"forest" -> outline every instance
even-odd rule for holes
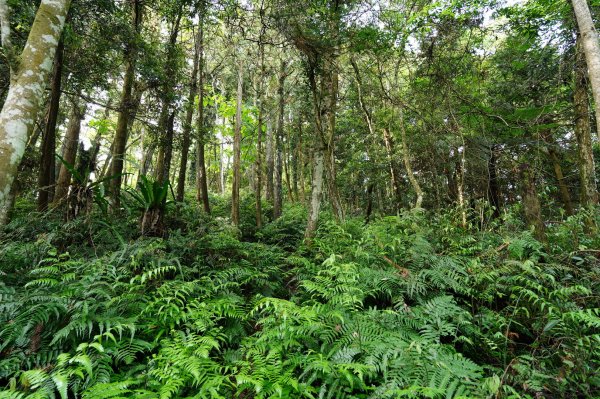
[[[0,399],[397,399],[517,399],[600,398],[600,38],[600,0],[0,0]]]

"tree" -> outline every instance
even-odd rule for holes
[[[16,176],[19,163],[24,153],[27,140],[33,129],[43,96],[44,89],[51,71],[53,62],[70,4],[70,0],[42,0],[39,7],[25,46],[18,60],[11,62],[16,65],[7,96],[0,113],[0,215],[0,222],[4,222],[8,211],[7,204],[12,184]],[[3,43],[7,43],[8,33],[7,19],[3,18],[2,35]],[[5,3],[1,9],[7,10]]]
[[[241,166],[241,143],[242,121],[242,117],[243,81],[244,73],[242,59],[238,59],[238,77],[236,101],[235,124],[234,130],[233,153],[233,172],[232,195],[232,203],[231,218],[234,225],[239,226],[240,222],[240,204]]]
[[[597,133],[600,138],[600,39],[596,30],[592,16],[586,0],[572,0],[573,8],[579,29],[580,39],[585,57],[595,105],[595,113],[596,117]]]
[[[128,129],[131,117],[135,112],[133,105],[132,92],[134,85],[137,55],[137,43],[142,21],[142,3],[138,0],[131,0],[131,25],[132,31],[125,47],[125,53],[126,67],[119,109],[119,119],[118,117],[111,153],[112,160],[110,174],[112,177],[111,183],[112,201],[112,206],[114,210],[118,210],[120,205],[120,193],[122,180],[123,164],[128,136]]]

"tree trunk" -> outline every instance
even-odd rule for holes
[[[180,6],[175,17],[169,35],[163,67],[163,72],[165,77],[161,83],[161,93],[162,107],[158,124],[159,136],[158,145],[159,151],[157,159],[155,174],[155,179],[161,183],[168,181],[172,157],[174,130],[174,122],[176,111],[171,109],[175,97],[174,92],[176,81],[177,68],[176,55],[176,47],[182,14],[182,8]]]
[[[282,184],[283,162],[283,153],[284,117],[284,104],[285,100],[284,93],[286,62],[282,60],[278,85],[278,118],[276,130],[276,146],[275,144],[276,152],[275,172],[274,181],[273,204],[273,219],[276,219],[280,217],[282,212]]]
[[[49,204],[55,188],[55,166],[56,128],[59,111],[61,92],[61,88],[64,48],[63,41],[61,37],[56,50],[56,55],[54,63],[51,89],[50,102],[47,115],[44,132],[42,138],[40,166],[38,178],[38,188],[37,209],[41,212],[47,210]]]
[[[258,110],[257,131],[257,147],[256,168],[255,215],[257,228],[261,229],[262,225],[262,148],[263,124],[263,102],[262,89],[263,85],[262,80],[264,77],[264,70],[263,47],[261,42],[259,50],[259,56],[261,65],[260,74],[258,78],[257,91],[257,98],[255,106]]]
[[[273,202],[274,186],[275,160],[274,151],[274,132],[272,127],[272,123],[267,122],[266,131],[266,195],[266,200],[269,202]]]
[[[194,54],[193,67],[192,74],[189,86],[189,90],[186,107],[186,115],[183,127],[182,138],[182,145],[177,188],[176,201],[181,202],[183,201],[186,180],[188,156],[191,139],[190,138],[190,134],[192,127],[192,122],[194,107],[194,101],[198,86],[197,78],[198,76],[199,54],[201,50],[201,45],[199,42],[201,35],[202,28],[201,27],[197,36]],[[202,96],[199,96],[200,100],[203,100]],[[200,104],[198,108],[202,107]]]
[[[404,123],[403,112],[401,109],[400,114],[400,128],[401,132],[403,161],[407,174],[409,180],[414,190],[416,195],[416,199],[415,203],[414,208],[418,209],[421,208],[422,203],[424,194],[419,184],[414,175],[411,164],[410,159],[410,155],[407,143],[406,133],[406,129]]]
[[[389,128],[383,128],[383,136],[386,149],[386,153],[388,158],[392,188],[393,189],[396,201],[396,211],[400,211],[402,207],[402,197],[400,175],[400,169],[398,164],[395,159],[395,155],[394,144]]]
[[[574,96],[575,126],[574,130],[577,142],[578,162],[580,189],[580,204],[582,208],[589,209],[598,203],[598,198],[592,142],[589,112],[589,103],[585,70],[585,61],[579,40],[576,49],[576,61],[574,74],[575,84]],[[595,232],[595,221],[591,218],[586,218],[585,224],[588,232]]]
[[[310,243],[316,232],[322,197],[323,185],[324,164],[323,151],[321,148],[316,148],[313,157],[313,167],[310,202],[308,220],[305,232],[305,238]]]
[[[52,68],[52,64],[70,4],[70,0],[42,0],[39,7],[26,44],[20,58],[20,64],[12,80],[7,96],[0,113],[0,210],[7,209],[12,183],[16,176],[19,164],[24,153],[28,138],[32,131],[40,108],[40,101],[43,97],[45,86]]]
[[[137,55],[136,37],[128,43],[125,51],[126,67],[119,109],[119,116],[117,122],[113,144],[111,148],[111,159],[110,176],[114,176],[110,181],[111,194],[112,202],[111,206],[114,211],[120,209],[120,192],[122,180],[123,165],[128,135],[129,122],[132,115],[132,91],[134,83]],[[142,17],[142,6],[140,0],[132,0],[131,9],[131,22],[135,35],[139,34]]]
[[[85,113],[83,109],[75,102],[72,106],[68,127],[63,141],[64,141],[62,157],[65,162],[73,167],[74,167],[75,163],[81,127],[81,122]],[[71,181],[71,171],[62,162],[58,176],[54,198],[54,203],[57,205],[62,202],[66,198]]]
[[[597,131],[598,136],[600,137],[600,46],[598,34],[595,28],[591,13],[586,0],[572,0],[573,8],[579,29],[580,38],[589,76],[594,100]]]
[[[172,157],[173,149],[174,127],[174,121],[176,112],[172,111],[167,117],[165,125],[165,132],[160,143],[160,149],[157,161],[155,173],[155,179],[162,184],[164,182],[169,180],[169,176]]]
[[[327,174],[328,192],[333,212],[336,219],[341,222],[344,218],[344,211],[342,205],[341,198],[337,186],[337,177],[335,161],[335,132],[336,122],[337,102],[339,86],[339,78],[336,63],[336,57],[332,54],[328,54],[325,58],[324,65],[324,69],[322,82],[324,93],[323,99],[326,122],[326,130],[321,132],[325,132],[325,157],[325,166]]]
[[[240,222],[240,204],[239,202],[241,178],[241,141],[242,119],[242,107],[243,85],[243,63],[241,59],[239,61],[238,81],[236,105],[235,125],[233,149],[233,171],[232,194],[232,206],[231,215],[232,221],[235,226],[239,226]]]
[[[534,231],[534,237],[541,242],[546,242],[545,227],[542,219],[540,202],[537,194],[534,173],[529,165],[523,162],[520,166],[521,191],[523,208],[526,223],[529,228],[533,227]]]
[[[489,181],[488,188],[488,194],[490,203],[493,207],[493,217],[497,219],[500,215],[500,192],[497,171],[497,149],[495,145],[490,146],[490,157],[488,163],[488,177]]]
[[[559,189],[560,198],[565,208],[566,213],[568,216],[573,215],[573,209],[572,205],[571,198],[568,188],[564,180],[564,176],[562,170],[560,159],[555,148],[550,146],[547,150],[548,155],[552,163]]]
[[[199,100],[198,109],[197,131],[198,131],[196,151],[196,188],[198,201],[202,202],[205,213],[211,214],[208,192],[206,163],[205,158],[206,136],[204,112],[204,61],[203,38],[203,24],[201,15],[200,25],[197,43],[198,47],[198,68],[199,72],[198,93]]]

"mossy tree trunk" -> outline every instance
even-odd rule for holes
[[[15,71],[8,93],[0,114],[0,215],[7,215],[7,207],[12,184],[16,176],[19,164],[23,156],[28,138],[34,128],[34,124],[41,106],[41,100],[50,75],[58,44],[64,25],[70,4],[70,0],[42,0],[39,7],[25,46],[19,58],[18,67]],[[0,216],[0,223],[4,221],[5,216]]]

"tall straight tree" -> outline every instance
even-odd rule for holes
[[[280,217],[282,212],[282,182],[283,160],[283,148],[285,100],[284,91],[285,86],[286,70],[287,65],[285,61],[281,61],[279,78],[278,83],[278,117],[276,129],[275,146],[275,160],[273,196],[273,218],[276,219]]]
[[[51,70],[56,51],[70,5],[70,0],[42,0],[38,9],[25,46],[17,62],[10,62],[15,66],[7,96],[0,113],[0,223],[4,223],[8,212],[7,207],[12,184],[16,176],[19,164],[23,156],[28,138],[34,128],[34,124],[41,106],[41,101]],[[10,42],[6,17],[3,18],[2,35],[3,45]],[[1,8],[7,9],[6,2]]]
[[[585,60],[580,41],[578,39],[576,47],[576,58],[574,74],[574,97],[573,95],[575,118],[575,126],[574,130],[577,143],[578,164],[579,168],[580,196],[580,203],[583,208],[589,209],[598,203],[598,195],[596,181],[595,169],[590,122],[589,102],[585,69]],[[592,218],[586,218],[585,222],[587,230],[591,232],[595,230],[594,222]]]
[[[54,203],[58,204],[66,198],[71,180],[71,168],[66,165],[75,165],[75,163],[81,127],[81,122],[85,114],[85,109],[80,105],[78,100],[74,99],[71,105],[71,111],[69,117],[69,122],[65,136],[63,140],[64,143],[63,148],[62,159],[64,162],[59,170],[56,185],[54,197]]]
[[[191,141],[190,135],[192,128],[192,123],[194,108],[194,100],[196,95],[198,84],[197,78],[199,66],[199,56],[201,45],[199,44],[200,32],[195,37],[194,55],[192,75],[189,84],[189,91],[187,101],[185,106],[186,110],[186,117],[183,125],[182,140],[182,145],[176,197],[177,202],[182,202],[184,197],[184,192],[186,180],[188,155]]]
[[[55,58],[51,84],[51,88],[50,101],[48,109],[44,131],[42,137],[40,164],[38,179],[38,190],[37,207],[40,212],[47,210],[49,202],[52,198],[54,190],[55,172],[55,163],[56,129],[59,111],[61,94],[64,47],[64,43],[61,37],[58,45]]]
[[[585,55],[586,62],[592,90],[595,106],[595,110],[597,133],[600,138],[600,44],[598,34],[595,28],[594,22],[592,18],[591,12],[586,0],[572,0],[573,8],[577,22],[583,51]]]
[[[233,151],[233,171],[232,194],[232,206],[231,217],[234,225],[239,226],[240,222],[240,205],[239,201],[240,197],[241,171],[241,141],[242,119],[242,108],[243,86],[243,62],[240,57],[238,68],[238,80],[236,102],[236,108],[234,134]]]
[[[197,41],[198,65],[198,86],[197,84],[198,96],[197,135],[196,154],[196,184],[197,200],[202,203],[204,211],[207,215],[211,213],[208,191],[207,175],[205,155],[206,143],[206,137],[204,103],[204,69],[205,64],[204,51],[204,12],[200,16],[199,28]]]
[[[130,0],[132,33],[125,47],[125,55],[126,67],[119,109],[119,114],[111,154],[112,160],[110,174],[113,178],[110,181],[112,200],[112,206],[115,211],[120,208],[120,192],[122,180],[121,175],[123,171],[123,165],[128,137],[128,126],[133,113],[135,112],[132,108],[133,99],[132,95],[132,91],[134,84],[137,55],[137,42],[142,22],[142,5],[140,0]]]
[[[175,94],[174,92],[177,81],[178,66],[176,61],[177,51],[177,40],[179,33],[183,11],[183,4],[179,3],[175,7],[173,18],[166,47],[166,54],[163,66],[163,74],[160,88],[161,110],[158,123],[158,144],[159,152],[157,158],[155,173],[156,180],[160,182],[166,182],[169,178],[173,148],[174,126],[174,117],[175,111],[171,109],[175,99]]]

